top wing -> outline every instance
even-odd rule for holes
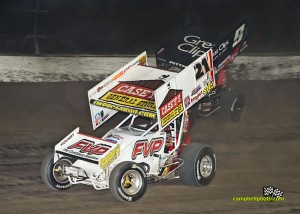
[[[155,90],[165,83],[165,81],[176,75],[174,72],[166,71],[151,67],[147,67],[146,53],[144,52],[106,79],[91,89],[88,93],[91,114],[94,130],[119,111],[151,118],[156,118],[156,109],[154,95]]]
[[[176,75],[176,73],[138,65],[127,73],[127,74],[119,78],[116,85],[109,89],[110,90],[105,90],[97,96],[93,96],[90,100],[90,104],[100,107],[111,109],[115,111],[119,111],[136,115],[152,118],[156,118],[156,105],[154,96],[154,92],[167,81],[167,80]]]
[[[212,50],[210,49],[199,57],[187,67],[178,73],[145,66],[137,63],[133,68],[133,66],[116,79],[110,77],[99,84],[89,91],[89,100],[94,129],[104,123],[110,116],[105,116],[108,114],[114,114],[119,111],[145,117],[158,119],[160,128],[163,128],[179,116],[186,110],[199,100],[215,87],[215,82],[212,56]],[[96,90],[98,86],[102,90]],[[103,110],[103,114],[98,112]],[[95,118],[95,114],[99,115]],[[102,118],[97,120],[96,118]]]
[[[225,30],[218,29],[213,30],[212,27],[209,29],[199,29],[199,26],[192,26],[176,38],[163,45],[156,53],[157,67],[172,70],[176,70],[180,71],[186,67],[191,63],[210,49],[213,49],[213,58],[215,67],[217,72],[223,68],[235,58],[247,46],[248,38],[248,26],[245,20],[234,27],[231,31]]]
[[[108,91],[116,85],[119,78],[120,78],[129,71],[136,67],[138,65],[147,65],[147,55],[145,51],[138,56],[122,67],[113,73],[111,75],[88,91],[88,98],[90,102],[92,99],[96,99]],[[90,110],[92,122],[94,130],[109,119],[119,111],[117,111],[112,109],[100,107],[101,106],[91,105],[90,103]]]

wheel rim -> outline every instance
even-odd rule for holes
[[[237,121],[241,119],[242,118],[245,111],[245,106],[243,102],[236,97],[232,105],[231,110],[231,114],[234,121]]]
[[[202,158],[200,164],[200,168],[199,166],[201,176],[205,178],[210,176],[213,168],[213,162],[211,157],[207,155]]]
[[[142,177],[137,171],[133,170],[129,170],[122,176],[121,183],[121,187],[124,192],[128,195],[133,195],[137,193],[141,188],[142,184]]]
[[[63,175],[63,170],[64,166],[68,166],[72,165],[72,162],[70,160],[66,159],[62,159],[60,160],[59,160],[54,164],[53,169],[53,176],[56,181],[60,183],[67,183],[68,181],[68,177],[65,175]]]

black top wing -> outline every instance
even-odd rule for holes
[[[195,26],[191,26],[180,35],[163,45],[156,53],[156,60],[158,68],[175,71],[179,71],[183,69],[204,53],[211,48],[213,49],[213,59],[216,72],[225,67],[229,63],[242,51],[247,47],[248,35],[248,26],[246,21],[243,21],[231,30],[214,29],[211,26],[209,30]]]

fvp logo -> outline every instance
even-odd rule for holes
[[[106,151],[110,149],[110,147],[108,146],[102,145],[104,144],[99,144],[95,145],[94,142],[83,139],[72,145],[67,148],[70,149],[79,149],[79,152],[82,153],[87,153],[89,155],[103,155]]]
[[[144,140],[138,141],[136,142],[132,153],[132,159],[135,160],[137,156],[143,154],[144,158],[148,157],[148,155],[153,156],[155,152],[159,152],[163,145],[163,138],[155,138],[157,139],[152,139],[149,143],[148,140]]]

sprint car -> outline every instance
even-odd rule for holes
[[[140,55],[87,92],[93,126],[94,130],[102,125],[118,112],[123,112],[126,116],[117,126],[100,138],[80,133],[79,128],[76,129],[58,143],[54,149],[54,153],[48,155],[44,160],[41,167],[41,175],[44,182],[48,187],[58,190],[65,190],[76,184],[92,185],[96,190],[109,189],[115,199],[124,202],[130,202],[138,200],[144,195],[148,183],[179,177],[184,184],[195,186],[204,186],[209,184],[215,175],[216,167],[216,155],[211,147],[197,143],[190,143],[188,109],[202,98],[215,87],[215,79],[212,56],[212,50],[209,50],[180,72],[173,72],[147,66],[147,57],[145,52]],[[196,81],[194,64],[207,60],[210,69]],[[192,91],[199,86],[203,89],[201,93],[193,94]]]
[[[190,128],[195,106],[199,110],[200,102],[204,108],[202,100],[208,99],[216,88],[216,74],[221,77],[223,66],[214,67],[214,61],[219,62],[216,58],[217,53],[213,45],[208,45],[207,42],[201,45],[194,54],[195,59],[183,62],[184,66],[176,69],[164,66],[169,63],[161,64],[157,56],[158,67],[149,67],[146,52],[141,54],[88,91],[89,104],[93,128],[97,129],[119,112],[125,114],[124,119],[114,128],[100,138],[84,134],[77,128],[55,145],[54,151],[45,158],[41,167],[41,178],[47,186],[55,190],[66,190],[77,184],[91,185],[97,190],[109,189],[115,199],[122,202],[132,202],[138,200],[146,193],[147,183],[179,178],[183,184],[198,187],[210,184],[216,172],[216,156],[213,149],[208,145],[197,143],[190,143]],[[229,44],[233,48],[243,41],[245,24],[234,32],[234,42]],[[220,63],[225,65],[229,59]],[[230,110],[229,115],[233,112],[231,104]],[[201,44],[200,40],[194,44]],[[236,56],[230,54],[231,58]]]
[[[248,44],[248,25],[245,20],[237,25],[230,23],[223,25],[222,29],[215,30],[204,26],[199,31],[199,26],[193,25],[184,31],[180,36],[173,39],[160,47],[156,53],[156,60],[158,68],[176,71],[180,71],[185,68],[197,58],[209,49],[213,49],[213,57],[216,82],[216,87],[188,111],[192,114],[192,118],[197,118],[201,116],[206,117],[217,114],[222,121],[231,121],[236,122],[240,121],[244,114],[245,110],[245,96],[238,93],[232,86],[228,86],[229,76],[227,70],[227,65],[231,63],[237,55],[244,51]],[[206,63],[205,63],[195,65],[195,70],[204,71],[206,70],[201,68],[202,66],[207,67]],[[196,94],[202,91],[198,86],[191,94]],[[229,28],[234,25],[236,26],[228,32]],[[199,74],[196,78],[201,77]]]

